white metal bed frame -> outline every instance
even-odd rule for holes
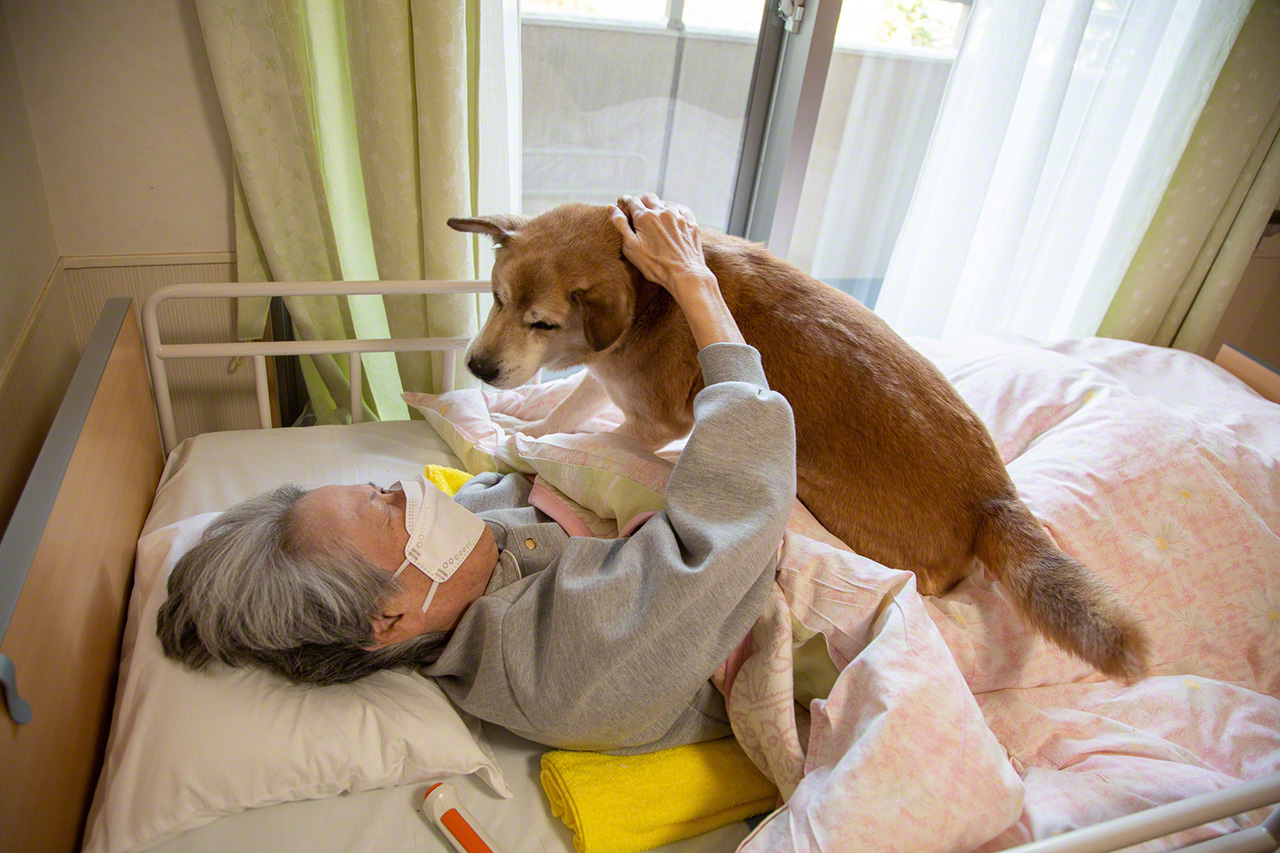
[[[294,341],[257,341],[192,344],[165,344],[161,341],[155,309],[169,299],[263,297],[267,296],[428,295],[488,293],[489,281],[382,281],[370,282],[250,283],[180,284],[163,287],[150,294],[143,307],[142,323],[165,454],[172,450],[177,440],[164,361],[185,358],[253,358],[260,426],[272,428],[265,359],[270,356],[345,354],[349,357],[351,385],[351,410],[353,423],[362,420],[362,388],[361,353],[455,351],[465,348],[470,340],[464,337]],[[1105,853],[1280,803],[1280,774],[1156,807],[1011,849],[1011,853]],[[1183,853],[1271,853],[1280,849],[1280,806],[1262,824],[1182,848]],[[454,389],[456,381],[454,360],[445,358],[442,378],[445,391]]]
[[[350,408],[353,423],[361,423],[363,379],[361,353],[455,351],[465,348],[471,339],[464,337],[404,338],[341,340],[253,341],[220,343],[166,344],[161,341],[157,316],[157,306],[171,299],[210,298],[376,295],[448,295],[489,293],[489,281],[410,281],[180,284],[166,286],[153,291],[143,305],[142,325],[165,454],[171,451],[177,442],[165,361],[186,358],[252,358],[260,427],[269,429],[272,425],[266,366],[266,357],[310,355],[348,355],[350,378]],[[442,384],[445,391],[455,389],[456,370],[453,358],[444,358]]]

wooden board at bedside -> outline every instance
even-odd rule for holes
[[[130,590],[137,538],[153,498],[163,463],[155,414],[136,317],[129,300],[113,299],[107,303],[0,546],[0,573],[21,583],[21,592],[4,632],[0,651],[16,665],[18,689],[32,707],[32,721],[19,726],[6,713],[0,724],[0,822],[4,849],[51,851],[78,849],[97,777],[110,722],[121,637]],[[18,575],[30,558],[24,581]]]
[[[1280,372],[1258,359],[1225,343],[1221,348],[1215,360],[1216,364],[1235,376],[1270,402],[1280,403]]]

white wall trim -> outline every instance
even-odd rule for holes
[[[173,266],[221,263],[235,263],[237,254],[233,251],[214,251],[208,252],[139,254],[97,255],[80,255],[64,256],[60,259],[63,269],[76,269],[151,266]]]
[[[0,368],[0,388],[4,387],[18,359],[54,285],[65,268],[62,257],[58,257],[47,278],[12,347],[5,357],[3,364]]]

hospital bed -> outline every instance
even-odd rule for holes
[[[274,295],[460,293],[488,290],[485,282],[376,282],[356,283],[175,285],[153,293],[139,322],[130,299],[108,300],[0,546],[0,673],[8,715],[0,738],[0,847],[6,850],[66,850],[83,844],[99,781],[114,717],[117,728],[124,680],[117,677],[122,652],[138,641],[126,628],[142,604],[130,602],[140,538],[196,515],[215,512],[278,482],[360,482],[372,475],[392,480],[427,463],[463,467],[448,445],[417,421],[206,434],[177,445],[165,364],[175,358],[244,357],[253,361],[262,427],[271,426],[266,358],[332,352],[350,358],[353,401],[361,392],[360,352],[458,351],[467,341],[455,338],[350,341],[175,344],[161,341],[155,309],[167,299]],[[441,835],[415,811],[426,785],[418,783],[281,803],[209,819],[159,843],[162,850],[291,849],[448,849]],[[468,808],[506,850],[573,850],[571,834],[550,812],[537,780],[540,747],[494,727],[484,726],[488,746],[514,796],[501,799],[473,773],[453,779]],[[1023,846],[1025,851],[1111,851],[1280,803],[1280,774],[1228,786]],[[1268,851],[1280,844],[1279,809],[1264,821],[1195,845],[1197,851]],[[663,849],[678,851],[734,850],[751,830],[741,822]],[[453,387],[453,358],[445,358],[445,385]]]

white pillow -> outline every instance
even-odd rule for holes
[[[226,814],[286,801],[322,797],[477,772],[503,797],[512,796],[477,721],[462,718],[431,679],[409,672],[381,672],[353,684],[318,687],[295,685],[262,670],[211,665],[207,671],[194,672],[164,657],[155,630],[156,613],[165,599],[168,574],[179,557],[194,544],[216,513],[205,513],[152,532],[139,540],[134,589],[124,643],[114,719],[102,775],[90,814],[86,851],[117,851],[153,845]]]
[[[456,468],[465,467],[440,437],[417,421],[380,421],[349,425],[331,425],[263,430],[240,430],[205,433],[184,441],[170,453],[143,534],[201,513],[224,510],[238,502],[287,482],[309,487],[372,481],[382,485],[420,473],[427,463]]]

